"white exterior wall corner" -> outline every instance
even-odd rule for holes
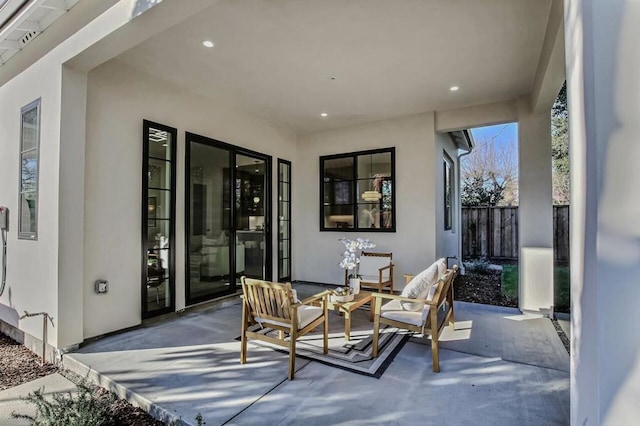
[[[87,75],[64,66],[62,70],[61,125],[59,167],[60,184],[59,199],[58,280],[59,337],[58,342],[59,347],[63,348],[80,343],[83,339],[83,268],[84,246],[83,242],[84,230],[84,178],[86,125]]]
[[[458,185],[459,162],[457,148],[451,138],[447,133],[435,133],[436,144],[435,145],[436,151],[434,155],[436,162],[434,169],[435,175],[435,197],[433,203],[435,209],[436,215],[435,227],[434,231],[436,236],[436,258],[457,256],[461,258],[460,248],[459,228],[460,224],[459,220],[460,210],[459,206],[460,202],[460,193]],[[452,227],[449,231],[444,229],[444,168],[443,157],[445,151],[452,161],[451,173],[453,174],[452,179],[453,184],[452,189]]]
[[[0,298],[0,319],[38,339],[42,338],[42,317],[18,319],[24,312],[46,312],[54,318],[54,327],[49,327],[48,344],[58,347],[60,327],[57,290],[58,276],[58,231],[59,159],[61,91],[61,68],[53,65],[51,60],[41,60],[0,88],[0,132],[3,136],[0,142],[0,204],[10,208],[10,225],[7,244],[7,285],[4,293]],[[37,98],[41,98],[40,139],[38,181],[38,236],[37,241],[18,239],[20,139],[20,109]]]
[[[640,329],[634,325],[640,321],[638,305],[640,298],[640,230],[638,219],[640,211],[640,193],[637,189],[640,172],[636,161],[639,157],[640,111],[640,45],[636,42],[640,37],[640,2],[633,0],[606,1],[602,0],[580,1],[566,1],[565,16],[572,186],[572,211],[571,215],[572,251],[571,277],[572,285],[572,348],[571,421],[573,425],[593,424],[614,425],[635,424],[640,416],[640,407],[637,402],[640,394]]]
[[[141,14],[154,4],[133,0],[122,0],[74,33],[62,31],[60,25],[55,25],[0,68],[0,133],[4,135],[0,163],[0,205],[6,205],[12,213],[11,229],[8,236],[7,290],[0,299],[0,319],[33,337],[40,338],[42,333],[42,322],[37,318],[17,319],[25,311],[34,312],[44,311],[53,316],[55,326],[49,330],[48,344],[60,348],[78,343],[83,319],[78,308],[79,269],[68,266],[79,259],[73,258],[78,248],[66,247],[66,238],[78,241],[78,225],[69,218],[60,218],[61,210],[76,203],[67,203],[76,196],[81,185],[59,192],[60,178],[66,182],[73,180],[74,173],[60,168],[61,149],[72,158],[79,158],[83,153],[73,152],[73,142],[66,148],[60,146],[61,123],[64,119],[62,108],[68,108],[71,115],[77,106],[63,100],[62,66],[74,57],[80,65],[95,61],[99,63],[194,14],[212,4],[205,0],[192,1],[188,4],[174,0],[165,0],[152,15]],[[20,108],[37,98],[41,98],[40,164],[39,168],[38,241],[17,240],[20,119]],[[69,25],[69,29],[97,10],[79,5],[62,19],[78,19]],[[83,133],[81,120],[65,122],[64,134],[76,140]],[[73,98],[72,92],[82,91],[82,86],[65,93]],[[75,211],[70,215],[77,218],[82,216]],[[60,244],[65,245],[65,251],[59,252]],[[52,38],[60,44],[51,43]]]
[[[435,114],[435,130],[438,132],[447,132],[470,129],[471,128],[506,123],[516,122],[518,119],[518,106],[516,100],[508,100],[506,101],[479,105],[447,110],[437,111]]]
[[[338,239],[342,237],[353,238],[369,238],[378,245],[374,250],[393,252],[394,264],[394,288],[399,291],[404,286],[403,273],[419,273],[436,259],[436,238],[434,232],[436,220],[436,212],[432,201],[436,199],[436,165],[441,158],[436,159],[436,150],[434,114],[433,112],[298,136],[298,147],[293,167],[293,204],[295,211],[295,219],[292,223],[295,275],[294,279],[343,285],[344,281],[344,272],[338,265],[343,248]],[[396,147],[396,233],[319,231],[319,181],[320,177],[319,156],[381,148]]]
[[[553,224],[551,146],[551,126],[550,111],[539,113],[532,111],[529,97],[523,97],[518,101],[519,181],[519,242],[520,250],[519,257],[524,267],[519,269],[519,306],[521,310],[537,312],[547,315],[553,314]],[[541,254],[540,248],[552,253],[550,256]]]
[[[554,103],[559,91],[565,80],[566,76],[565,65],[563,0],[552,0],[543,45],[534,80],[531,95],[531,106],[532,110],[538,113],[549,111]]]
[[[84,275],[84,339],[139,324],[141,320],[141,240],[142,122],[146,119],[177,128],[176,178],[176,264],[175,277],[177,310],[185,307],[185,131],[201,135],[273,156],[273,180],[277,179],[276,167],[277,157],[294,160],[296,142],[295,132],[242,112],[231,110],[210,99],[200,96],[153,76],[139,71],[117,60],[111,60],[89,73],[88,86],[85,179]],[[98,295],[93,292],[93,282],[99,278],[109,280],[110,288],[108,294]],[[273,272],[277,272],[277,237],[273,232]],[[272,199],[272,211],[277,211],[277,198],[275,190]],[[293,170],[298,167],[294,161]]]

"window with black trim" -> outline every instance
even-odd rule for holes
[[[20,151],[20,199],[18,215],[19,221],[19,225],[18,238],[37,240],[38,216],[39,156],[40,122],[40,99],[37,99],[21,109],[21,128]]]
[[[143,126],[142,202],[142,245],[143,249],[142,268],[142,317],[146,318],[168,312],[173,312],[175,307],[175,228],[176,206],[176,169],[177,129],[144,119]]]
[[[395,232],[395,147],[373,150],[325,156],[320,157],[320,231],[358,231]]]
[[[278,254],[278,281],[291,281],[291,162],[283,159],[278,159],[278,243],[279,247]]]
[[[453,187],[453,162],[446,152],[443,152],[444,194],[444,230],[452,230],[453,214],[453,193],[452,195]]]

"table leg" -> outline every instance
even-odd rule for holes
[[[371,302],[370,300],[370,321],[373,322],[374,320],[374,315],[375,309],[374,305],[375,301],[375,298],[372,298]]]
[[[345,314],[345,339],[348,341],[350,341],[350,337],[351,319],[351,313],[350,311],[346,311]]]

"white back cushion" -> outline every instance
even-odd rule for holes
[[[413,278],[402,291],[401,296],[413,299],[424,299],[428,297],[429,292],[435,283],[437,283],[439,278],[446,270],[446,260],[441,258]],[[414,311],[421,310],[425,304],[417,303],[402,302],[403,309]]]

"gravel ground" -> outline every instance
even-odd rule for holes
[[[458,275],[454,283],[454,294],[455,300],[492,305],[511,307],[518,307],[518,301],[517,297],[511,297],[502,294],[501,287],[501,283],[502,279],[500,271],[491,270],[483,273],[467,270],[464,276]]]
[[[57,367],[51,364],[42,365],[39,357],[22,345],[0,333],[0,390],[4,390],[48,375],[58,371]]]
[[[81,378],[73,373],[61,370],[54,365],[50,364],[41,365],[40,358],[19,343],[0,333],[0,390],[4,390],[53,373],[58,372],[74,383],[78,383]],[[111,406],[111,412],[118,425],[127,426],[164,426],[164,423],[156,420],[140,408],[134,407],[125,400],[117,399]],[[108,397],[109,392],[103,388],[97,387],[96,394],[100,397]]]

